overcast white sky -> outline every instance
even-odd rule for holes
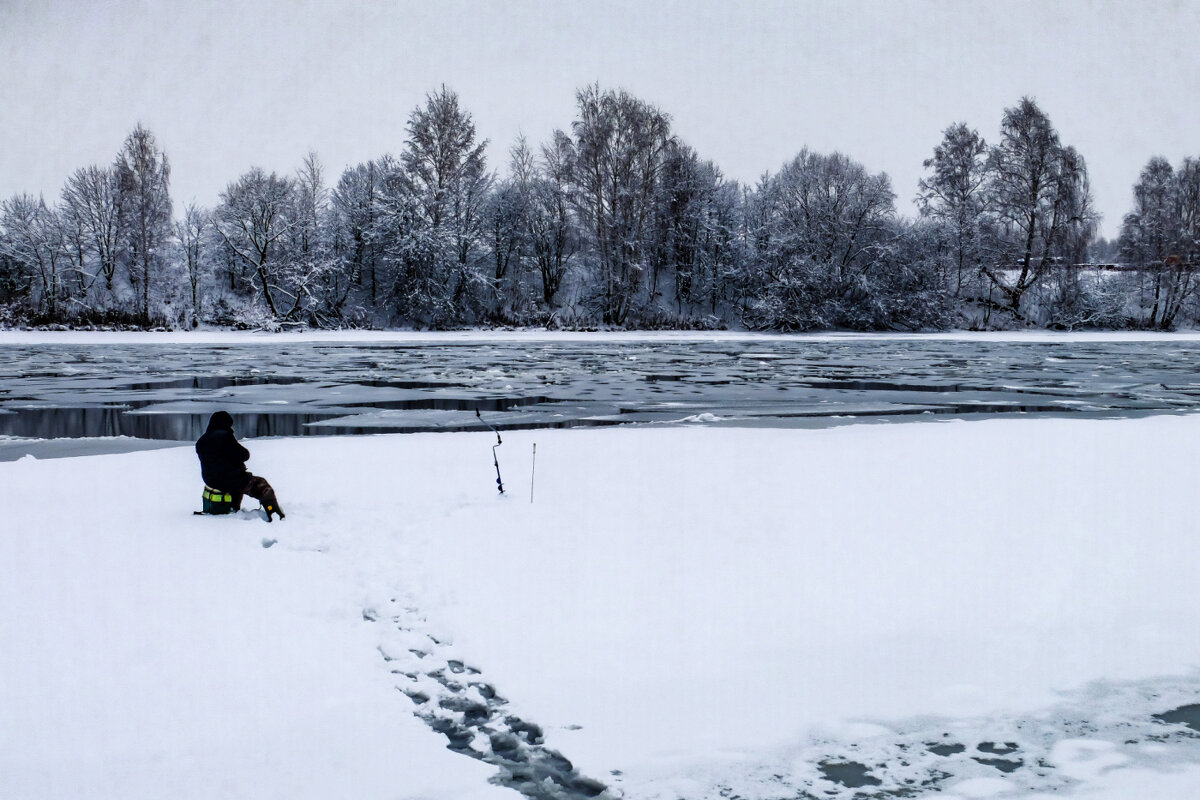
[[[490,165],[505,170],[509,145],[522,130],[536,144],[574,118],[574,90],[589,82],[625,88],[670,113],[677,134],[733,177],[747,182],[778,167],[805,145],[820,152],[840,150],[874,170],[890,173],[902,213],[912,214],[917,181],[944,127],[961,119],[995,141],[1003,109],[1029,94],[1047,111],[1065,141],[1086,156],[1105,233],[1112,236],[1129,206],[1130,188],[1149,156],[1200,156],[1200,1],[912,2],[597,2],[593,1],[327,2],[284,0],[249,3],[52,0],[0,0],[0,197],[24,191],[56,198],[65,178],[77,167],[110,162],[127,134],[139,120],[154,132],[173,163],[172,190],[177,209],[189,200],[212,206],[225,186],[252,165],[291,174],[309,148],[319,152],[332,184],[345,166],[402,149],[409,112],[443,82],[456,91],[490,145]]]

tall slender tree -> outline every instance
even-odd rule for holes
[[[166,264],[172,231],[172,206],[169,193],[170,167],[167,157],[150,131],[139,124],[127,138],[114,164],[122,259],[139,298],[137,311],[146,322],[150,321],[152,284],[158,279]]]
[[[560,291],[579,248],[579,233],[571,211],[570,195],[572,188],[573,146],[569,137],[561,131],[556,131],[551,141],[541,147],[541,157],[517,173],[518,184],[525,198],[524,209],[525,235],[541,280],[542,300],[548,309],[556,308]]]
[[[1123,220],[1119,244],[1121,255],[1128,262],[1141,267],[1140,272],[1149,283],[1149,313],[1146,324],[1149,328],[1172,328],[1183,304],[1194,292],[1196,220],[1200,210],[1197,206],[1200,195],[1200,173],[1195,162],[1186,160],[1178,174],[1166,159],[1154,156],[1144,167],[1134,188],[1134,208]]]
[[[376,226],[380,215],[380,181],[384,170],[373,160],[345,170],[332,193],[332,205],[337,238],[341,243],[341,258],[345,266],[348,283],[365,288],[368,305],[374,308],[380,296],[378,231]]]
[[[407,128],[409,134],[401,160],[416,196],[424,207],[432,228],[444,251],[443,279],[447,281],[453,303],[462,311],[468,292],[479,277],[475,270],[483,234],[482,210],[493,178],[486,170],[486,141],[477,141],[474,123],[470,114],[460,107],[458,95],[444,86],[439,91],[427,96],[425,106],[415,108],[410,116]]]
[[[596,300],[603,323],[621,325],[627,321],[649,269],[652,246],[652,225],[664,155],[671,140],[670,119],[664,112],[624,91],[601,90],[597,83],[577,92],[578,118],[573,124],[575,204],[590,233],[600,284]]]
[[[176,237],[179,245],[188,286],[191,307],[190,322],[193,328],[199,324],[203,296],[202,285],[205,269],[205,251],[206,235],[211,223],[211,218],[208,212],[198,206],[193,202],[185,206],[183,219],[176,221]]]
[[[1000,141],[989,153],[988,200],[1003,229],[1007,245],[1004,269],[983,265],[982,272],[1006,298],[1008,310],[1018,319],[1022,319],[1022,300],[1028,290],[1039,283],[1053,263],[1077,248],[1078,241],[1087,237],[1095,222],[1084,159],[1072,148],[1063,146],[1047,115],[1028,97],[1016,106],[1005,110]]]
[[[977,271],[984,258],[983,238],[984,218],[986,212],[987,144],[977,132],[962,122],[946,128],[942,141],[935,149],[933,157],[924,161],[924,167],[933,173],[919,182],[918,202],[921,215],[937,220],[948,231],[951,243],[951,255],[955,273],[953,288],[955,297],[962,293],[964,277]]]

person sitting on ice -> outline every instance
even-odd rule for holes
[[[273,489],[266,480],[247,471],[244,464],[250,457],[250,452],[238,442],[233,432],[233,419],[228,412],[221,410],[212,414],[205,433],[196,442],[195,449],[200,461],[202,475],[205,485],[205,511],[211,513],[224,513],[240,510],[243,495],[247,495],[260,501],[269,521],[275,513],[282,519],[286,516],[279,506]]]

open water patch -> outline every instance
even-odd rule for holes
[[[759,427],[821,427],[895,418],[983,419],[1008,414],[1133,416],[1200,410],[1200,396],[1191,365],[1200,357],[1200,342],[1165,348],[1156,343],[1120,342],[1013,343],[905,339],[826,341],[773,339],[768,342],[679,342],[552,341],[532,346],[522,342],[320,343],[185,345],[90,344],[5,346],[0,368],[0,435],[32,439],[126,437],[156,441],[194,441],[217,408],[231,412],[242,436],[298,436],[483,430],[481,425],[416,412],[483,411],[499,430],[622,424],[700,424]],[[406,418],[385,419],[384,411],[415,412]]]
[[[217,406],[203,413],[139,413],[125,406],[115,407],[101,406],[97,407],[41,407],[8,409],[11,413],[0,415],[0,435],[34,439],[54,439],[120,437],[162,441],[195,441],[206,429],[211,413],[222,406]],[[243,437],[290,436],[306,435],[310,424],[336,415],[313,413],[245,413],[234,410],[231,414],[238,434]]]
[[[983,758],[976,756],[971,759],[982,765],[992,767],[1003,773],[1007,774],[1015,771],[1023,766],[1024,762],[1018,759],[988,758]]]
[[[1189,704],[1161,714],[1155,714],[1154,719],[1167,724],[1182,724],[1195,731],[1200,732],[1200,704]]]
[[[0,408],[0,436],[30,439],[59,439],[124,437],[160,441],[193,441],[203,433],[213,412],[224,409],[231,414],[238,436],[245,438],[487,430],[474,415],[475,411],[498,414],[513,409],[556,404],[556,400],[542,395],[477,397],[428,395],[391,400],[365,401],[352,400],[341,406],[256,398],[246,403],[207,398],[161,403],[148,400],[96,405],[51,405],[27,399],[9,402]],[[511,419],[496,419],[494,426],[500,429],[564,427],[607,423],[565,418],[522,419],[516,416]],[[412,420],[372,418],[371,412],[390,410],[466,412],[451,422],[415,415]],[[224,386],[264,385],[223,382]]]
[[[878,778],[871,774],[869,767],[864,764],[854,761],[846,761],[844,762],[822,762],[817,765],[819,770],[826,779],[851,789],[881,785],[882,781]]]

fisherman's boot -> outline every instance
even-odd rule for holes
[[[268,512],[268,518],[270,518],[270,514],[273,513],[278,514],[279,518],[281,519],[285,518],[285,514],[279,506],[273,491],[270,494],[270,499],[265,507]]]
[[[278,503],[275,493],[272,488],[268,485],[261,498],[260,501],[268,515],[268,520],[270,522],[272,514],[277,514],[280,519],[284,519],[285,515]]]
[[[279,506],[274,490],[266,480],[258,476],[253,476],[247,485],[246,494],[259,500],[267,516],[268,521],[272,521],[272,515],[277,514],[281,520],[286,516]]]

